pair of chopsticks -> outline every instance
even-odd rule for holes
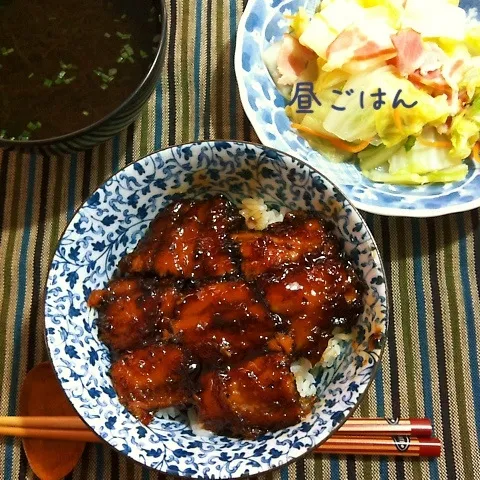
[[[324,443],[314,451],[321,454],[393,456],[412,456],[439,457],[441,452],[441,444],[439,440],[431,437],[432,431],[431,422],[427,419],[401,419],[396,421],[382,418],[354,418],[346,421],[338,431]],[[55,440],[75,441],[97,443],[103,441],[78,417],[15,417],[0,417],[0,436],[14,436],[24,438],[37,438]]]
[[[432,425],[430,419],[402,419],[396,420],[384,418],[353,418],[346,421],[340,429],[322,445],[316,449],[314,453],[327,454],[352,455],[389,456],[432,457],[439,457],[441,453],[441,442],[436,438],[432,438]]]

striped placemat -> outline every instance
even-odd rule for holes
[[[155,92],[138,121],[115,139],[92,151],[63,158],[43,158],[15,153],[0,154],[0,415],[16,414],[19,389],[26,372],[46,357],[43,333],[43,290],[50,258],[61,233],[77,207],[106,178],[123,166],[155,149],[196,139],[219,138],[257,140],[242,111],[236,88],[232,59],[237,25],[244,5],[238,0],[167,0],[170,22],[166,68]],[[376,380],[355,416],[431,417],[436,435],[443,441],[444,451],[439,460],[356,458],[311,456],[282,470],[264,476],[264,480],[321,479],[475,479],[480,471],[480,381],[479,377],[480,309],[479,291],[480,273],[480,214],[478,210],[429,220],[390,218],[366,215],[384,259],[391,289],[392,315],[388,346]],[[69,477],[73,479],[110,480],[154,479],[160,476],[129,461],[103,445],[89,445],[79,465]],[[0,479],[35,479],[29,469],[19,441],[0,442]]]

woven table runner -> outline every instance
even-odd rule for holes
[[[43,329],[44,288],[49,262],[63,230],[79,205],[109,176],[127,164],[159,148],[194,140],[220,138],[258,141],[243,112],[237,92],[233,63],[236,30],[244,5],[239,0],[166,0],[170,26],[164,72],[155,92],[136,123],[112,140],[92,151],[60,158],[0,152],[0,415],[16,415],[20,387],[26,373],[37,363],[47,359]],[[480,214],[478,210],[431,219],[390,218],[365,214],[383,257],[389,282],[392,310],[387,348],[375,380],[355,416],[430,417],[434,424],[434,434],[443,441],[442,457],[434,460],[309,456],[289,467],[258,478],[279,480],[348,479],[441,479],[447,480],[480,478],[480,380],[479,376],[480,318]],[[153,479],[163,477],[136,464],[103,445],[88,445],[80,463],[68,479],[114,480]],[[2,439],[0,443],[0,479],[33,479],[19,440]]]

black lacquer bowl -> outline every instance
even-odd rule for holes
[[[112,111],[99,120],[81,129],[65,134],[45,139],[31,140],[12,140],[0,138],[0,150],[19,150],[49,154],[65,154],[87,150],[109,139],[121,131],[134,121],[153,92],[160,75],[164,61],[166,44],[167,18],[164,0],[153,0],[158,16],[157,29],[158,47],[151,65],[148,71],[140,83],[130,95]]]

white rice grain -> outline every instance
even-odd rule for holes
[[[353,342],[353,334],[347,334],[343,329],[336,327],[333,332],[333,337],[329,341],[325,350],[324,351],[320,360],[314,367],[321,367],[326,368],[331,367],[334,363],[336,359],[340,355],[342,348],[342,344],[346,342]]]
[[[194,407],[188,409],[187,413],[189,421],[190,427],[192,431],[196,436],[205,437],[210,437],[216,434],[211,431],[204,429],[201,422],[199,421],[198,416],[196,411]]]
[[[295,378],[297,390],[302,398],[310,397],[316,394],[315,380],[314,376],[310,372],[312,366],[311,362],[305,358],[301,358],[291,364],[290,370],[293,374]]]
[[[302,398],[315,395],[316,391],[315,378],[321,368],[328,368],[334,365],[335,361],[342,351],[342,345],[346,342],[351,342],[353,339],[353,334],[348,334],[339,328],[335,328],[333,332],[333,337],[329,339],[327,346],[324,351],[320,360],[312,367],[311,362],[304,357],[292,363],[290,370],[294,375],[298,392]]]
[[[263,199],[259,198],[246,198],[242,200],[242,208],[239,213],[245,218],[248,229],[258,230],[262,230],[271,224],[283,221],[285,212],[280,212],[276,210],[268,208]]]

